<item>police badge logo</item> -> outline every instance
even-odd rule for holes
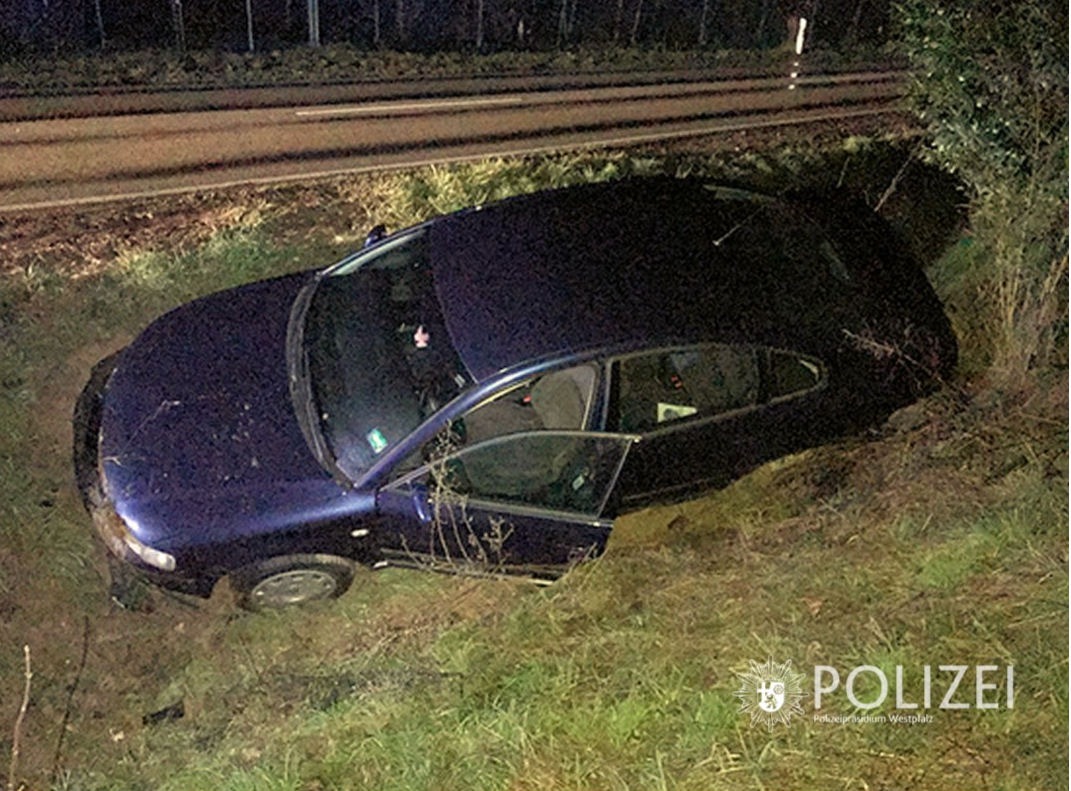
[[[770,731],[775,724],[787,724],[793,716],[804,714],[800,702],[804,694],[803,689],[804,676],[792,669],[790,660],[779,665],[768,659],[763,665],[750,660],[748,672],[735,672],[741,681],[741,687],[733,694],[741,699],[741,711],[750,715],[751,723],[764,722]]]

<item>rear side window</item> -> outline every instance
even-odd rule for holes
[[[823,368],[818,361],[791,352],[744,345],[707,344],[637,355],[618,360],[613,367],[613,404],[608,428],[629,433],[643,433],[680,421],[713,417],[802,394],[823,383]]]

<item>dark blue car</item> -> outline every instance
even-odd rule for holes
[[[76,409],[75,469],[87,505],[110,553],[163,587],[206,597],[225,575],[246,607],[279,606],[341,594],[358,566],[405,565],[467,572],[520,573],[548,580],[604,549],[614,517],[629,509],[727,483],[764,461],[875,424],[938,382],[955,364],[956,345],[942,307],[916,265],[871,212],[812,198],[777,198],[693,180],[656,179],[627,181],[544,192],[462,211],[380,239],[327,270],[283,276],[198,299],[157,319],[131,345],[96,366]]]

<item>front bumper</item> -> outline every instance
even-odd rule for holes
[[[99,443],[104,392],[107,382],[115,368],[120,353],[116,353],[98,362],[94,368],[76,403],[73,415],[73,458],[76,483],[84,505],[91,512],[104,504],[105,500],[98,467]]]
[[[112,595],[122,603],[122,597],[115,595],[117,591],[131,588],[131,574],[135,574],[160,587],[205,598],[209,596],[216,581],[214,578],[188,577],[174,570],[174,558],[139,542],[128,529],[107,496],[99,468],[99,441],[105,388],[121,353],[117,353],[100,361],[94,368],[76,403],[73,418],[74,439],[73,458],[76,482],[84,505],[92,518],[96,534],[108,551],[112,585]]]

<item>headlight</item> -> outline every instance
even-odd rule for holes
[[[173,571],[176,565],[174,557],[167,553],[150,547],[139,540],[112,506],[108,503],[93,509],[92,517],[95,527],[110,552],[120,559],[129,560],[132,554],[146,564],[164,571]]]

